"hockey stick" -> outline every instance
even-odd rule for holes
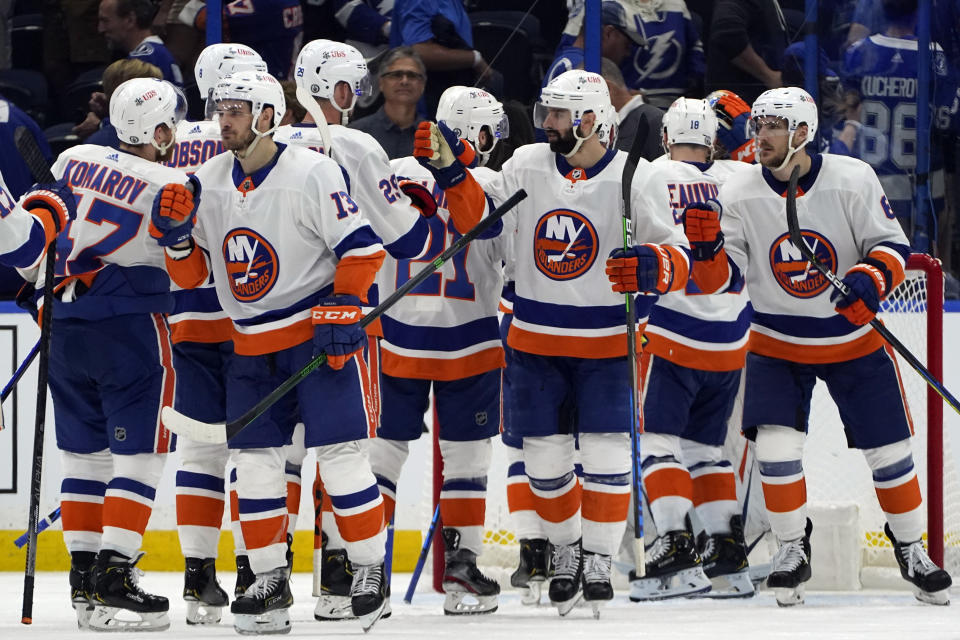
[[[225,424],[215,424],[205,423],[185,416],[169,406],[162,407],[161,418],[164,426],[174,433],[198,442],[223,443],[234,437],[310,374],[326,362],[326,355],[321,353],[282,383],[273,391],[240,417]],[[425,280],[482,233],[492,226],[518,203],[528,196],[522,188],[505,201],[502,205],[485,217],[473,228],[459,238],[439,256],[405,283],[361,320],[360,326],[364,328],[385,312],[411,290]]]
[[[820,271],[830,283],[846,297],[850,292],[849,287],[836,275],[819,260],[803,239],[798,220],[796,200],[799,176],[799,166],[793,168],[788,183],[786,209],[787,224],[791,241],[814,268]],[[897,352],[953,410],[960,414],[960,402],[929,371],[909,350],[906,346],[883,325],[878,318],[874,317],[869,324],[884,340],[894,348]]]
[[[633,294],[628,292],[625,295],[625,309],[627,336],[627,360],[629,369],[630,397],[630,432],[631,446],[634,518],[634,545],[635,569],[637,577],[643,577],[645,573],[645,561],[642,502],[641,497],[643,490],[640,463],[638,379],[636,345],[636,317]],[[639,120],[635,137],[624,166],[621,184],[622,190],[622,223],[624,252],[633,246],[631,201],[633,177],[636,171],[644,142],[648,136],[649,123],[644,113]]]
[[[54,272],[56,256],[56,238],[46,248],[44,289],[41,319],[41,334],[39,344],[39,366],[32,469],[27,531],[28,535],[21,623],[32,624],[32,618],[36,557],[37,528],[39,517],[48,378],[49,372],[50,336],[52,327],[53,307]],[[55,181],[48,165],[31,133],[24,127],[18,127],[14,134],[16,148],[38,183],[50,183]]]
[[[429,526],[426,537],[422,546],[419,557],[405,595],[404,602],[408,604],[412,604],[412,599],[427,557],[436,531],[440,516],[440,506],[437,505]]]
[[[39,522],[36,528],[36,535],[38,535],[44,531],[55,522],[60,519],[61,513],[61,508],[59,506],[45,518]],[[17,538],[14,543],[18,548],[22,548],[27,542],[29,538],[29,532],[25,531],[22,535]]]
[[[39,352],[40,346],[39,340],[33,347],[7,384],[0,393],[0,403],[6,400],[13,390],[16,385],[25,373]]]

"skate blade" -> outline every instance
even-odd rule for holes
[[[601,609],[605,601],[592,601],[589,603],[592,610],[593,615],[594,619],[600,620]]]
[[[939,606],[946,606],[950,604],[949,593],[949,589],[945,589],[937,592],[930,592],[914,587],[914,595],[917,600],[924,603]]]
[[[746,598],[753,597],[756,592],[753,582],[748,571],[745,570],[737,573],[721,575],[710,578],[711,586],[711,590],[696,595],[698,597],[718,599],[737,598]]]
[[[794,588],[773,588],[778,606],[783,607],[790,607],[804,604],[805,588],[803,583]]]
[[[216,606],[194,600],[194,601],[186,601],[187,607],[186,621],[188,625],[207,625],[218,624],[222,618],[222,606]]]
[[[629,598],[632,602],[651,601],[661,600],[694,595],[710,591],[711,587],[710,579],[704,574],[700,566],[679,571],[673,574],[658,577],[642,578],[631,581]]]
[[[557,607],[559,615],[563,617],[570,613],[580,602],[583,596],[582,592],[578,591],[575,596],[568,600],[560,602],[551,600],[551,604]]]
[[[475,615],[492,613],[498,609],[498,596],[494,595],[482,596],[470,593],[460,592],[453,592],[451,593],[446,593],[443,607],[445,615]]]
[[[518,590],[520,592],[521,600],[521,604],[528,606],[539,606],[540,604],[542,593],[543,581],[529,581],[526,587],[519,587]]]
[[[284,608],[266,612],[262,614],[234,614],[234,630],[241,635],[257,635],[286,634],[291,631],[291,625],[288,610]]]
[[[388,609],[388,600],[384,599],[381,605],[377,609],[370,613],[363,615],[357,617],[360,622],[364,632],[368,633]]]
[[[77,617],[78,628],[81,630],[85,630],[89,629],[89,622],[94,610],[94,606],[85,601],[83,602],[73,602],[72,604]]]
[[[353,620],[357,618],[352,611],[350,596],[321,595],[318,599],[314,612],[315,619],[319,621],[332,621]]]
[[[89,628],[94,631],[105,632],[146,632],[163,631],[169,628],[170,624],[168,612],[138,612],[107,606],[99,605],[94,608],[89,620]]]

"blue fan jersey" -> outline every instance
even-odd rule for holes
[[[291,72],[301,47],[303,35],[303,13],[299,0],[236,0],[225,5],[225,13],[231,41],[245,44],[258,52],[267,64],[269,73],[282,80],[291,78]]]
[[[654,98],[658,95],[673,97],[685,95],[688,84],[688,78],[705,76],[705,63],[702,42],[688,10],[683,0],[664,0],[655,16],[638,13],[634,15],[635,30],[646,38],[646,46],[635,45],[631,54],[620,66],[627,86],[632,89],[643,89],[649,97]]]

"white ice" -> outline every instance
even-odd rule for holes
[[[503,593],[498,612],[483,616],[443,616],[441,596],[428,590],[427,580],[423,580],[411,606],[401,602],[410,574],[398,574],[393,579],[392,618],[380,621],[367,637],[385,639],[450,638],[456,640],[565,640],[569,638],[679,640],[731,640],[815,638],[819,640],[850,639],[885,640],[935,640],[960,639],[960,591],[954,590],[951,607],[934,607],[916,602],[908,591],[865,591],[854,593],[815,592],[807,595],[806,604],[789,609],[778,608],[769,590],[752,599],[741,601],[682,600],[663,603],[631,604],[623,592],[604,608],[600,619],[595,621],[589,608],[577,608],[562,620],[552,607],[525,608],[514,591]],[[17,573],[0,573],[0,639],[62,640],[80,635],[68,599],[68,580],[64,573],[42,573],[37,575],[32,626],[20,625],[23,576]],[[140,580],[145,590],[171,598],[171,629],[156,636],[168,640],[213,637],[239,637],[233,630],[228,609],[220,625],[209,627],[188,627],[184,621],[185,605],[181,598],[182,574],[151,572]],[[334,638],[365,637],[357,622],[316,622],[313,618],[314,599],[310,597],[311,577],[304,573],[293,574],[292,584],[296,601],[291,611],[292,636]],[[230,591],[235,576],[226,572],[220,576],[222,584]],[[133,634],[114,634],[108,637],[128,636]]]

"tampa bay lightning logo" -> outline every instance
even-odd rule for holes
[[[241,228],[230,231],[224,240],[222,250],[227,273],[227,282],[235,298],[242,302],[252,302],[260,299],[270,291],[278,279],[279,265],[276,251],[265,238],[258,233],[248,228]]]
[[[826,290],[831,285],[824,275],[805,259],[798,248],[790,241],[788,233],[784,233],[772,243],[769,255],[771,269],[778,284],[790,295],[799,298],[812,298]],[[815,231],[801,230],[803,239],[823,265],[836,274],[837,268],[837,255],[836,250],[826,237]]]
[[[598,238],[596,230],[590,221],[581,213],[566,209],[555,209],[543,215],[536,225],[534,239],[534,260],[539,271],[552,280],[568,280],[578,277],[587,271],[595,261],[598,251]]]

